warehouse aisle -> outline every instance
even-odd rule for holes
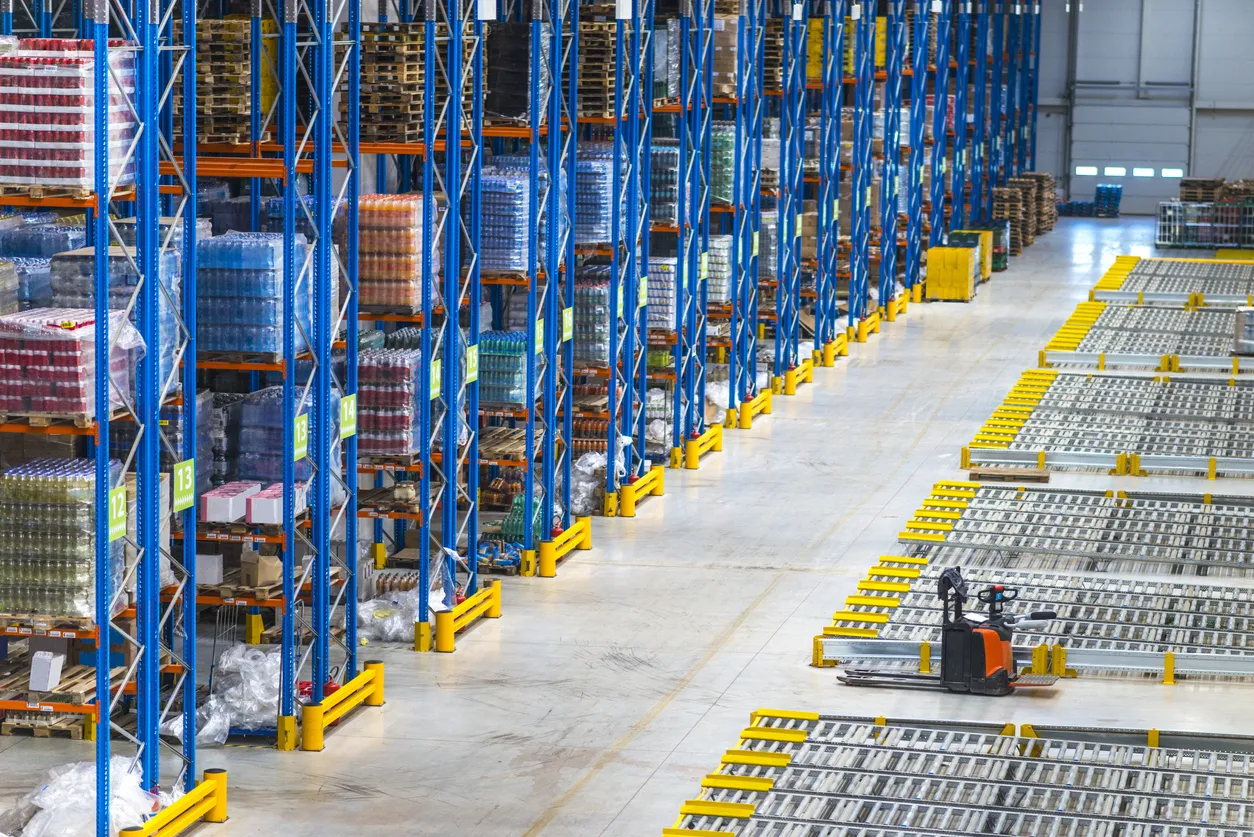
[[[1065,219],[983,289],[976,303],[920,305],[833,369],[816,370],[815,381],[748,432],[728,432],[725,450],[695,472],[667,471],[667,498],[645,501],[636,520],[595,520],[595,547],[560,566],[557,580],[510,579],[504,591],[504,618],[477,625],[449,656],[386,650],[373,654],[387,660],[387,708],[362,714],[331,736],[322,755],[239,748],[202,752],[201,767],[227,767],[231,780],[231,823],[213,835],[463,835],[479,837],[619,837],[660,834],[758,706],[904,716],[1013,719],[1028,710],[1033,720],[1204,728],[1226,691],[1127,683],[1071,684],[1057,697],[999,700],[841,688],[832,671],[809,668],[810,643],[868,565],[893,546],[896,534],[937,479],[957,477],[958,451],[1117,254],[1152,255],[1153,221]],[[29,768],[87,755],[80,745],[4,738],[0,748]],[[0,772],[0,804],[27,784],[23,776]]]

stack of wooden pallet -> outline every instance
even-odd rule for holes
[[[424,22],[401,23],[361,23],[361,142],[413,143],[422,141],[423,123],[423,98],[425,93]],[[449,86],[442,70],[437,69],[435,105],[437,119],[448,97]],[[467,26],[463,36],[463,63],[470,62],[475,45],[471,28]],[[339,110],[342,118],[347,114],[348,77],[345,73],[340,82]],[[467,73],[462,98],[464,113],[470,113],[473,77]],[[437,40],[442,51],[447,41],[448,27],[442,23],[437,26]],[[443,67],[446,63],[442,56],[436,66]]]
[[[1020,177],[1007,179],[1007,187],[1020,189],[1021,195],[1021,201],[1023,208],[1023,218],[1022,243],[1024,247],[1033,245],[1038,227],[1037,209],[1038,184],[1033,178]]]
[[[1009,253],[1013,256],[1021,256],[1024,243],[1023,235],[1025,224],[1024,202],[1022,190],[1016,187],[1008,186],[993,189],[993,219],[999,221],[1004,220],[1009,222],[1010,230],[1010,242]]]
[[[232,17],[220,20],[209,19],[198,21],[196,29],[197,133],[201,142],[239,144],[251,141],[252,67],[251,18]],[[273,71],[277,66],[277,40],[273,37],[263,38],[261,49],[268,58],[258,58],[260,86],[260,118],[263,122],[276,97],[277,81]],[[182,86],[177,84],[173,90],[175,121],[181,120],[182,111]],[[274,20],[264,19],[261,25],[263,37],[278,34]],[[175,43],[182,43],[181,21],[177,18],[173,21]],[[268,127],[256,140],[264,142],[272,132]]]
[[[778,17],[767,17],[764,35],[764,47],[763,86],[765,91],[781,91],[783,84],[783,19]]]
[[[1056,182],[1052,174],[1041,172],[1024,172],[1022,178],[1036,181],[1036,197],[1035,202],[1036,220],[1035,233],[1039,235],[1050,231],[1054,228],[1057,218],[1057,205]]]
[[[616,60],[615,47],[617,26],[622,25],[625,31],[630,29],[630,21],[614,22],[612,14],[608,20],[580,21],[579,34],[578,105],[580,117],[593,118],[613,118],[614,112],[616,73]]]
[[[1217,201],[1223,197],[1225,182],[1223,178],[1181,178],[1179,192],[1179,199],[1184,202],[1200,202],[1207,203]]]

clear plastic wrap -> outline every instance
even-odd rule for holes
[[[0,184],[7,185],[94,189],[96,150],[95,54],[92,40],[46,38],[21,40],[16,51],[0,54]],[[128,185],[134,182],[135,155],[127,152],[136,133],[136,118],[130,103],[135,97],[135,44],[113,39],[109,42],[108,175],[111,184]]]
[[[655,138],[651,146],[650,181],[650,219],[652,223],[673,225],[677,223],[678,215],[680,157],[678,139]]]
[[[0,315],[14,313],[20,310],[20,282],[17,267],[12,261],[0,260]]]
[[[86,245],[86,230],[84,226],[61,225],[29,225],[21,228],[7,230],[0,234],[0,257],[9,258],[36,258],[47,259],[59,253],[80,249]]]
[[[610,265],[576,267],[575,278],[575,299],[573,319],[574,358],[577,365],[591,365],[604,366],[609,364],[610,323]]]
[[[48,771],[41,786],[21,799],[15,808],[0,817],[0,827],[22,837],[96,837],[96,765],[94,760],[60,765]],[[109,834],[115,837],[121,829],[139,826],[176,797],[167,798],[145,791],[137,764],[131,756],[113,755],[110,761],[110,815]]]
[[[0,477],[0,612],[12,614],[34,614],[58,617],[95,617],[96,520],[94,459],[42,458],[8,469]],[[113,589],[118,589],[124,573],[123,540],[115,540],[109,545]],[[116,460],[111,463],[111,484],[120,476],[121,464]]]
[[[571,474],[571,513],[577,516],[587,516],[599,510],[599,504],[597,500],[598,490],[604,488],[607,459],[606,453],[593,451],[583,454],[573,464]]]
[[[360,196],[358,203],[359,223],[359,300],[362,305],[420,308],[422,303],[423,219],[423,196],[418,194],[394,195],[376,194]],[[437,241],[432,248],[432,277],[436,282],[442,274],[442,251]],[[433,229],[442,208],[437,204],[437,218],[433,220]]]
[[[547,262],[547,232],[548,218],[542,206],[538,207],[539,223],[534,231],[530,223],[530,157],[522,155],[494,155],[483,171],[481,205],[481,237],[480,258],[483,270],[491,272],[525,272],[529,271],[528,254],[531,240],[534,235],[537,258],[541,267]],[[549,172],[543,166],[537,173],[541,193],[547,192]],[[566,178],[562,177],[559,201],[564,207],[566,197]],[[558,238],[564,234],[566,213],[561,211],[562,224]],[[469,212],[469,204],[465,204],[462,211]]]
[[[526,331],[490,331],[481,334],[479,339],[480,365],[479,385],[481,402],[488,404],[508,404],[523,405],[526,401],[526,380],[528,363],[536,364],[538,355],[529,349]]]
[[[95,247],[87,247],[58,254],[51,258],[50,279],[53,306],[60,308],[95,308]],[[181,303],[181,270],[179,253],[167,249],[159,258],[158,272],[165,293],[159,293],[158,331],[159,347],[159,380],[163,385],[172,374]],[[109,306],[114,312],[127,310],[141,278],[136,271],[134,248],[111,246],[108,254]],[[136,324],[138,313],[132,308],[131,322]]]
[[[421,385],[421,351],[405,349],[370,349],[359,353],[358,378],[359,415],[358,420],[359,453],[365,455],[406,456],[419,452],[421,443],[419,398]]]
[[[577,150],[575,184],[577,196],[576,201],[575,244],[580,245],[612,243],[612,209],[615,199],[613,156],[613,146],[605,143],[581,143]],[[625,210],[620,215],[620,227],[624,222]]]
[[[285,257],[283,237],[272,233],[232,233],[197,241],[198,349],[202,351],[225,351],[276,354],[283,352],[283,326],[285,319],[283,284]],[[295,347],[298,352],[306,347],[305,335],[312,334],[312,305],[309,280],[297,282],[295,304],[300,327],[295,329]],[[297,266],[304,265],[307,249],[305,236],[297,235],[295,245]]]
[[[95,312],[91,310],[49,308],[31,310],[0,317],[0,410],[15,413],[57,414],[89,419],[96,419],[95,386]],[[143,350],[142,339],[121,311],[110,315],[110,337],[113,345],[109,361],[111,407],[121,407],[123,392],[134,401],[134,370]]]
[[[734,239],[733,235],[710,235],[709,240],[707,290],[708,303],[725,304],[730,301],[730,291],[732,276],[732,247]]]
[[[394,590],[357,605],[358,639],[369,641],[413,643],[414,637],[414,626],[418,618],[420,603],[419,591],[416,587],[408,590]],[[435,614],[449,609],[446,592],[453,590],[453,581],[447,560],[433,560],[428,595],[428,621],[435,623]]]
[[[51,263],[49,259],[21,257],[13,257],[8,260],[14,264],[18,279],[18,297],[20,310],[51,307],[52,303],[51,272]]]
[[[647,298],[648,328],[670,332],[675,332],[676,300],[677,257],[652,257],[649,261],[647,278],[648,286]]]
[[[246,395],[241,405],[238,463],[238,480],[266,484],[283,481],[283,417],[282,386],[273,386]],[[335,472],[340,474],[342,457],[339,430],[339,396],[333,393],[330,407],[331,425],[331,446],[330,457]],[[299,483],[312,479],[313,468],[311,455],[294,462],[295,478]],[[336,506],[345,500],[345,491],[339,479],[331,479],[331,503]],[[297,415],[308,414],[307,404],[297,409]],[[311,426],[310,452],[314,443]]]

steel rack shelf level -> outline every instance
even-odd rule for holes
[[[1167,372],[1174,371],[1225,373],[1239,374],[1254,371],[1254,359],[1233,354],[1237,308],[1171,308],[1163,306],[1122,305],[1104,302],[1082,302],[1040,353],[1037,365],[1045,367],[1113,369],[1118,368],[1145,368]]]
[[[1164,305],[1179,307],[1196,307],[1205,305],[1244,306],[1254,304],[1254,263],[1235,261],[1192,259],[1144,258],[1132,256],[1119,256],[1090,292],[1090,301]]]
[[[770,415],[772,407],[772,388],[759,386],[759,285],[761,218],[761,175],[762,141],[766,103],[764,88],[766,0],[744,0],[740,7],[737,29],[735,127],[732,204],[732,270],[728,365],[729,396],[726,426],[749,430],[758,414]]]
[[[852,145],[851,241],[847,339],[865,342],[870,334],[879,331],[879,312],[870,305],[869,288],[871,232],[871,204],[873,169],[872,139],[874,116],[874,101],[876,21],[875,9],[863,3],[853,3],[850,8],[854,42],[853,56],[855,73],[854,90],[854,133]]]
[[[616,6],[614,108],[611,129],[613,144],[612,182],[617,192],[611,208],[610,289],[610,321],[617,326],[610,329],[607,398],[609,413],[603,513],[607,516],[635,517],[636,504],[646,496],[663,494],[665,465],[650,462],[646,449],[648,370],[648,334],[649,198],[653,120],[653,0],[635,0]],[[621,454],[623,466],[621,474],[615,463]]]
[[[923,297],[922,264],[924,221],[924,165],[926,141],[926,101],[928,86],[928,51],[929,33],[935,16],[931,10],[938,5],[930,0],[919,0],[914,6],[912,42],[913,52],[911,58],[909,155],[907,179],[906,244],[904,251],[904,273],[903,280],[909,299],[914,302],[921,302]]]
[[[661,829],[663,837],[834,837],[846,834],[901,835],[1062,834],[1135,832],[1138,826],[1155,835],[1234,837],[1245,829],[1252,813],[1246,797],[1254,754],[1254,740],[1223,734],[1022,725],[1011,724],[837,716],[762,708],[753,713],[735,748],[725,752],[717,771],[704,776],[698,797],[685,802],[673,827]]]
[[[712,141],[714,106],[713,81],[715,6],[713,0],[687,0],[681,5],[679,22],[680,48],[680,95],[677,131],[680,146],[678,182],[677,226],[678,240],[676,290],[676,381],[673,404],[674,427],[671,466],[696,469],[704,453],[722,451],[723,424],[706,422],[706,398],[708,347],[709,273]]]
[[[815,274],[814,349],[813,364],[827,367],[834,366],[836,356],[848,356],[848,333],[840,323],[838,295],[839,271],[839,204],[841,189],[840,155],[842,126],[841,112],[846,93],[843,70],[843,62],[847,0],[830,0],[823,5],[819,126],[817,264]]]
[[[799,352],[802,274],[804,179],[804,151],[807,120],[806,116],[809,9],[809,2],[782,2],[777,9],[781,32],[780,147],[776,221],[774,332],[774,353],[771,386],[773,394],[795,395],[799,383],[813,381],[813,357],[801,358]]]
[[[1161,675],[1165,683],[1174,683],[1177,675],[1254,679],[1254,593],[1248,588],[1192,581],[1127,578],[1107,574],[964,566],[963,576],[974,588],[999,584],[1019,589],[1017,607],[1023,612],[1048,609],[1059,614],[1043,628],[1019,634],[1014,653],[1017,667],[1041,674],[1108,673],[1120,676]],[[868,570],[867,576],[815,642],[814,661],[819,666],[882,660],[924,672],[940,648],[942,611],[936,591],[942,568],[931,564],[930,558],[886,555]]]
[[[886,66],[881,98],[883,113],[883,156],[881,170],[879,280],[877,290],[879,317],[891,322],[895,321],[899,313],[904,313],[908,295],[899,299],[897,294],[899,190],[901,146],[901,109],[906,53],[906,0],[888,0],[884,24],[886,28]]]
[[[1254,505],[1249,497],[998,486],[969,482],[947,481],[937,483],[898,537],[913,558],[924,558],[931,567],[960,566],[964,568],[1100,572],[1147,575],[1244,577],[1254,572],[1248,534],[1254,524]]]
[[[962,453],[962,465],[1021,465],[1055,470],[1096,469],[1122,475],[1143,475],[1149,472],[1239,476],[1254,476],[1254,381],[1234,378],[1143,376],[1029,370]]]
[[[172,20],[182,19],[184,33],[194,33],[195,6],[179,3],[113,7],[101,2],[88,5],[81,23],[75,15],[78,57],[90,60],[91,188],[86,195],[5,201],[85,210],[88,242],[93,248],[90,292],[95,364],[91,372],[95,412],[86,423],[54,419],[45,426],[4,424],[4,432],[85,435],[93,469],[94,513],[93,626],[61,630],[57,614],[9,614],[1,639],[39,635],[94,640],[94,700],[83,706],[38,704],[39,713],[82,715],[84,730],[95,742],[95,835],[107,837],[115,739],[146,790],[177,787],[187,793],[152,820],[173,836],[201,821],[223,822],[226,815],[226,774],[210,770],[201,783],[196,776],[196,609],[187,600],[195,591],[194,547],[172,556],[163,550],[159,531],[172,511],[161,503],[160,454],[164,446],[186,469],[188,499],[194,503],[192,479],[195,450],[194,409],[184,409],[185,429],[181,445],[161,427],[161,406],[195,390],[194,334],[195,310],[195,151],[176,161],[169,153],[175,136],[195,135],[194,107],[176,126],[168,111],[176,86],[195,103],[195,36],[173,37]],[[133,394],[111,377],[109,358],[132,323],[147,350],[135,365]],[[110,254],[120,252],[138,283],[125,302],[112,298]],[[127,246],[109,210],[132,204],[136,223],[134,243]],[[116,125],[119,100],[136,137],[122,150],[109,140]],[[114,419],[134,423],[134,442],[111,452],[110,425]],[[171,747],[159,737],[164,721],[182,716],[183,744]],[[182,280],[159,273],[158,266],[166,252],[176,252],[185,272]],[[114,540],[133,556],[115,589]],[[174,575],[173,595],[162,603],[161,566],[167,558]],[[129,664],[112,668],[113,649],[120,645]],[[40,32],[51,32],[51,6],[46,6]],[[167,164],[174,177],[163,189],[159,173]],[[160,215],[172,216],[167,235],[159,233]],[[175,320],[173,332],[163,335],[158,322]],[[128,505],[133,501],[138,517],[128,526]],[[180,513],[184,525],[194,525],[194,512]],[[126,470],[134,472],[134,493],[128,492]],[[125,33],[125,40],[110,41],[110,29]],[[133,700],[134,719],[124,718],[125,706]],[[174,61],[161,61],[162,49],[174,54]],[[6,710],[32,709],[25,701]],[[163,749],[172,754],[162,771]],[[11,30],[11,10],[6,10],[5,26]],[[133,589],[133,604],[127,605],[127,589]]]

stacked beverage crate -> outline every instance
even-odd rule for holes
[[[414,194],[400,195],[363,195],[358,202],[359,230],[359,304],[366,307],[396,309],[414,312],[422,309],[423,232],[423,196]],[[431,254],[433,278],[438,280],[441,270],[442,254],[437,240]]]
[[[481,403],[526,406],[526,383],[528,362],[535,366],[538,354],[528,344],[527,331],[489,331],[481,334],[479,342],[479,389]]]
[[[649,261],[647,282],[648,328],[669,332],[675,332],[677,259],[673,257],[651,257]]]
[[[96,58],[91,40],[44,38],[19,40],[7,38],[0,42],[0,90],[8,91],[0,95],[0,185],[38,197],[53,192],[85,197],[94,189],[96,159],[94,74]],[[110,98],[108,107],[110,183],[127,186],[134,181],[134,154],[127,154],[137,127],[132,106],[135,90],[134,44],[111,39],[108,50]]]
[[[406,457],[419,452],[421,443],[419,400],[421,385],[421,352],[416,349],[368,349],[360,353],[358,364],[358,388],[359,408],[358,425],[359,453],[363,455]]]
[[[283,352],[283,326],[286,316],[283,284],[285,255],[283,236],[278,234],[232,232],[197,242],[198,350],[210,352],[239,352],[277,355]],[[296,285],[295,313],[301,328],[295,328],[295,348],[299,352],[307,346],[303,334],[312,334],[312,308],[308,280]],[[298,266],[305,263],[307,246],[305,237],[298,233],[295,240],[296,262]]]

